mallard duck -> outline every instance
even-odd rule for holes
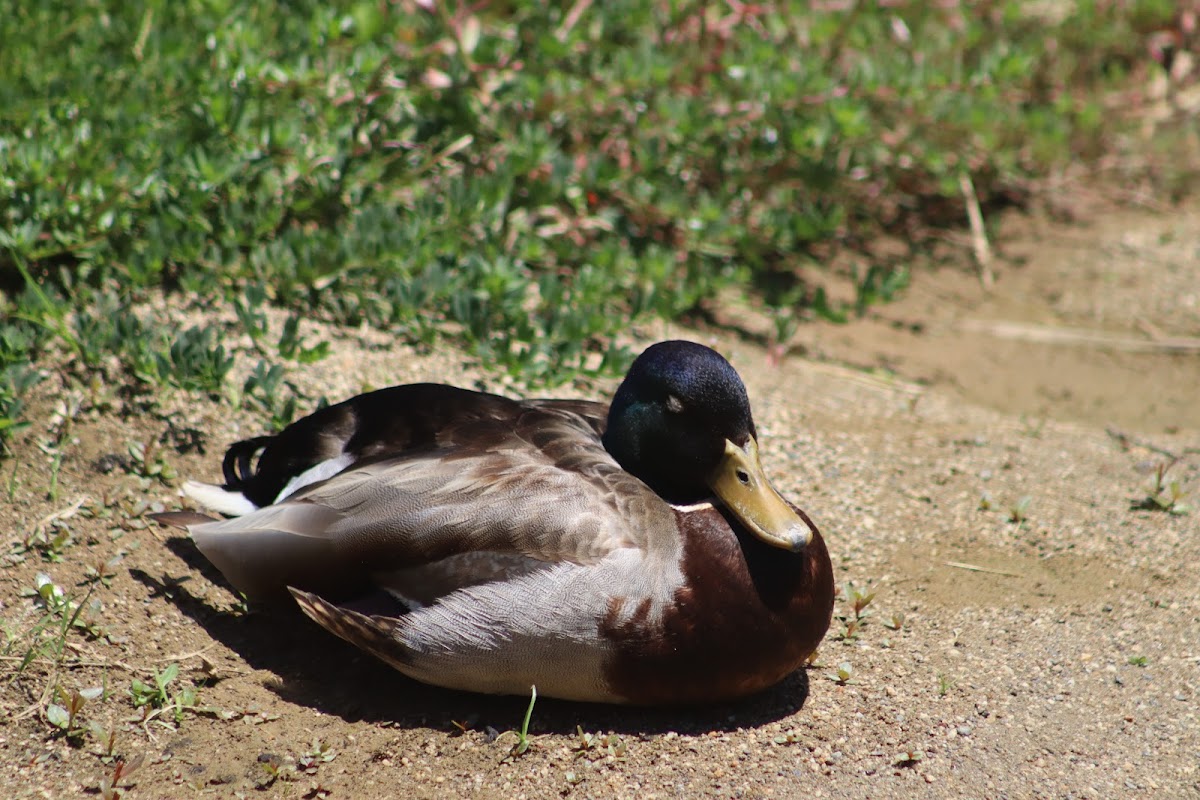
[[[670,341],[652,345],[636,359],[611,402],[513,399],[444,385],[414,384],[379,390],[321,409],[274,435],[237,442],[224,455],[222,486],[189,482],[184,492],[226,520],[184,511],[158,515],[160,521],[186,528],[202,553],[251,601],[290,597],[319,625],[424,683],[484,693],[528,694],[533,684],[541,694],[572,700],[646,705],[703,703],[738,698],[773,685],[805,663],[829,627],[834,595],[831,563],[821,534],[805,514],[780,496],[764,475],[747,392],[736,370],[717,352],[696,343]]]

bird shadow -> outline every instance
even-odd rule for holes
[[[519,721],[529,702],[528,698],[482,695],[430,686],[408,678],[370,655],[325,632],[292,605],[268,606],[239,613],[217,609],[188,589],[186,579],[157,578],[142,570],[132,569],[130,575],[203,628],[214,639],[240,655],[251,668],[271,672],[277,677],[265,685],[281,699],[350,721],[361,721],[405,728],[430,727],[450,730],[465,724],[475,729],[507,729]],[[605,730],[627,735],[668,733],[693,734],[760,726],[788,717],[803,707],[809,695],[809,677],[802,668],[774,687],[741,700],[710,705],[661,708],[618,706],[538,698],[532,729],[540,733],[573,734],[578,726],[585,730]],[[173,537],[165,545],[205,579],[228,587],[227,582],[195,549],[188,537]]]

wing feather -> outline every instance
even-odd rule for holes
[[[190,527],[199,548],[241,590],[252,596],[280,595],[288,586],[335,595],[363,585],[379,573],[427,564],[464,553],[483,552],[520,555],[545,562],[595,563],[619,548],[661,549],[676,546],[671,509],[640,481],[622,470],[602,447],[596,422],[569,409],[543,404],[529,407],[511,422],[477,421],[440,431],[436,447],[367,458],[328,479],[303,488],[287,500],[241,517]]]

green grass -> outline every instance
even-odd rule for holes
[[[6,629],[2,654],[7,657],[20,657],[14,672],[21,673],[36,660],[44,659],[59,665],[67,655],[67,639],[73,628],[90,638],[98,638],[101,632],[92,623],[90,617],[99,605],[95,602],[89,603],[92,593],[90,588],[80,600],[53,582],[48,575],[39,572],[33,589],[24,589],[21,595],[32,597],[41,612],[39,619],[26,629],[17,631]]]
[[[1165,0],[1083,3],[1060,22],[1033,18],[1020,1],[975,3],[967,10],[926,3],[854,4],[851,11],[815,11],[806,3],[781,3],[744,11],[696,1],[594,3],[575,19],[564,5],[514,1],[490,5],[343,2],[235,3],[229,0],[129,3],[62,1],[16,4],[0,21],[0,354],[0,446],[20,425],[23,398],[58,353],[83,383],[100,372],[150,394],[166,387],[264,406],[277,425],[292,411],[255,390],[284,380],[271,367],[319,360],[328,344],[303,340],[296,326],[269,332],[260,309],[271,303],[294,315],[349,325],[371,324],[421,346],[449,336],[494,368],[536,385],[622,371],[631,355],[613,342],[632,320],[692,314],[733,286],[772,313],[781,340],[807,315],[843,319],[893,295],[909,280],[908,265],[874,255],[870,244],[880,234],[901,235],[919,250],[932,227],[964,223],[959,178],[969,175],[985,207],[1028,195],[1041,175],[1115,150],[1121,131],[1103,105],[1104,91],[1152,68],[1139,42],[1175,11]],[[237,309],[236,331],[127,310],[162,291],[200,309]],[[855,267],[856,300],[834,302],[812,278],[840,253]],[[263,363],[253,386],[232,391],[226,383],[238,353],[226,340],[247,333]]]
[[[145,725],[162,714],[169,712],[177,725],[182,721],[186,711],[196,711],[197,689],[194,685],[173,684],[179,673],[179,664],[171,663],[161,671],[154,670],[151,683],[134,678],[129,691],[133,706],[142,710],[141,724]]]

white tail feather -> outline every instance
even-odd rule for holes
[[[219,513],[231,516],[241,516],[257,510],[256,506],[240,492],[230,491],[215,485],[188,480],[184,483],[182,489],[186,495],[207,509]]]
[[[281,502],[307,486],[330,478],[344,470],[354,462],[354,456],[344,452],[342,455],[320,462],[291,479],[275,499],[275,503]]]

